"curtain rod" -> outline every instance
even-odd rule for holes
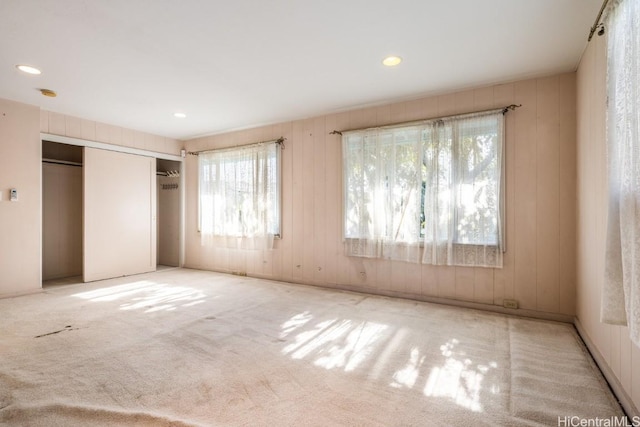
[[[197,151],[190,151],[186,154],[198,156],[201,153],[205,153],[223,150],[233,149],[240,148],[245,148],[253,146],[256,146],[267,143],[274,142],[277,144],[281,145],[281,148],[284,149],[284,142],[287,138],[281,137],[275,140],[269,140],[252,143],[223,148],[217,149],[213,149]]]
[[[385,125],[381,126],[376,126],[365,128],[352,129],[344,130],[334,130],[329,133],[341,135],[346,132],[356,131],[370,129],[376,129],[392,127],[403,125],[409,125],[422,123],[430,121],[469,116],[477,114],[502,111],[502,114],[506,114],[508,111],[512,111],[522,106],[522,104],[513,104],[500,108],[496,108],[461,114],[439,117],[422,119],[418,120],[395,123]]]
[[[588,42],[590,42],[594,34],[598,27],[601,27],[601,29],[598,33],[599,37],[600,36],[604,34],[604,24],[599,23],[600,20],[609,0],[604,0],[596,19],[593,25],[590,30],[588,38]]]

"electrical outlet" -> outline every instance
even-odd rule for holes
[[[516,309],[518,308],[518,304],[517,300],[509,299],[504,299],[503,302],[503,307],[506,308],[512,309]]]

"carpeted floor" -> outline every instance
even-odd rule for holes
[[[624,415],[571,325],[528,319],[412,301],[341,292],[193,270],[178,269],[87,284],[48,287],[43,293],[0,301],[0,426],[178,426],[182,425],[355,426],[517,426],[558,425],[558,417],[603,418],[620,417]]]

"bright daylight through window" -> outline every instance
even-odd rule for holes
[[[280,145],[278,141],[199,153],[199,206],[201,241],[205,245],[248,249],[270,249],[273,245],[273,238],[280,235]]]
[[[504,128],[503,110],[465,115],[421,122],[416,124],[375,128],[343,133],[344,201],[344,235],[347,254],[352,256],[375,257],[433,264],[502,267],[503,238],[502,213],[504,204],[503,162]]]

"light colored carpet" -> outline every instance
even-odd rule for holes
[[[40,294],[0,300],[0,424],[11,426],[149,426],[212,425],[379,426],[558,425],[558,417],[609,418],[623,414],[571,325],[518,318],[427,303],[349,293],[192,270],[178,269],[87,284],[50,287]]]

